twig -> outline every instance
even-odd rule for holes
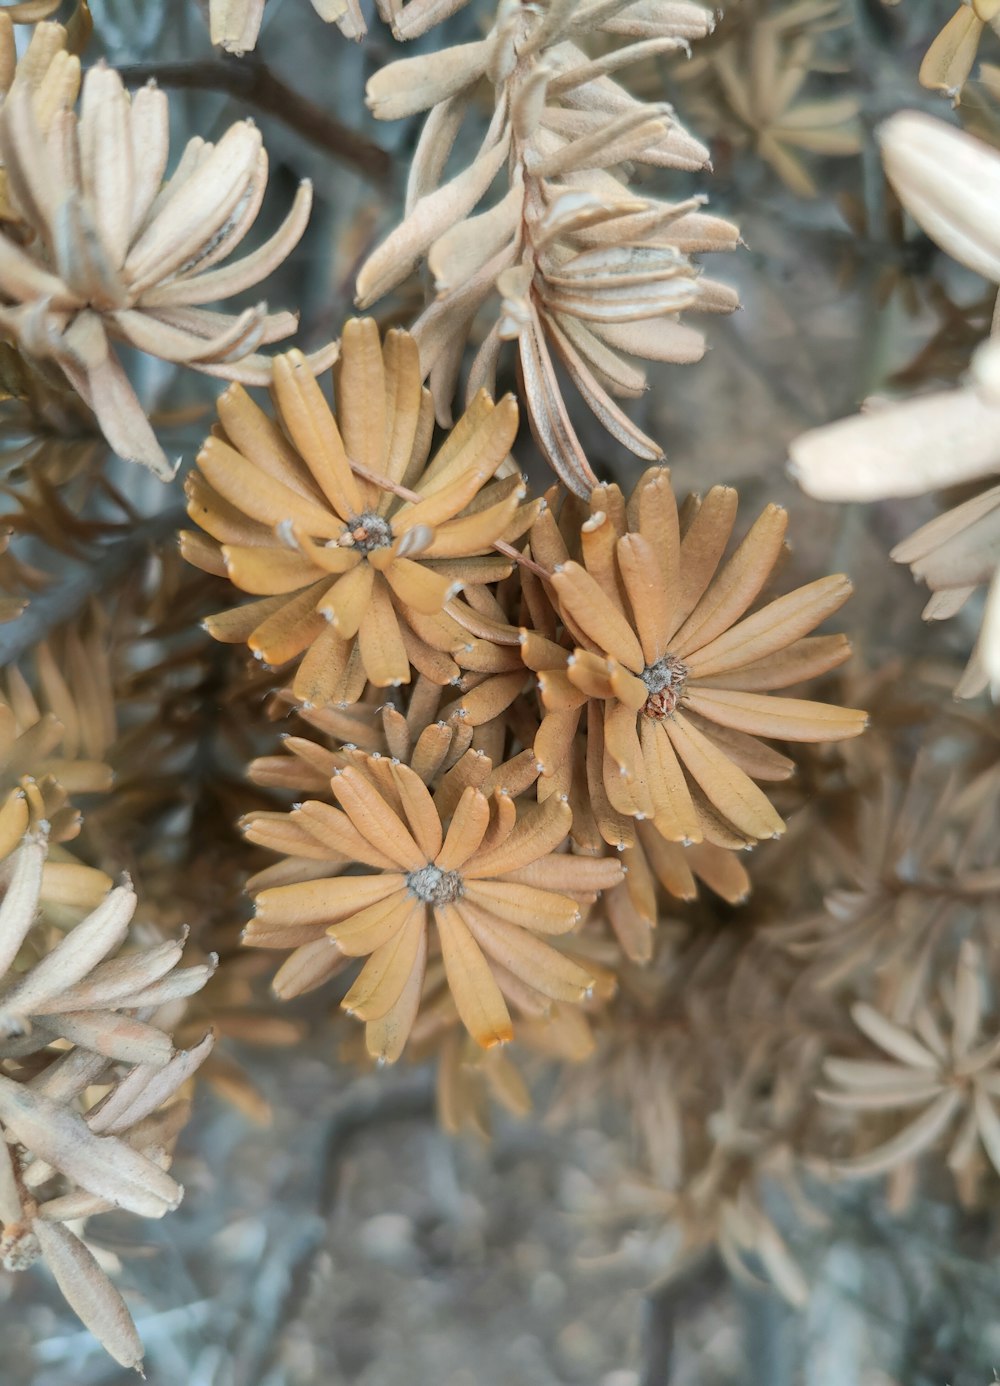
[[[380,184],[388,182],[392,163],[389,153],[379,145],[343,123],[288,85],[260,60],[223,54],[214,59],[126,65],[118,69],[125,85],[135,87],[152,80],[166,87],[221,92],[280,120],[308,141],[351,167],[367,180]]]

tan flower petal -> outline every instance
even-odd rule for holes
[[[506,1004],[485,958],[467,923],[455,905],[445,905],[435,908],[435,916],[448,983],[462,1022],[478,1044],[485,1048],[509,1042],[513,1037],[513,1030]]]
[[[680,760],[713,805],[738,829],[756,839],[781,835],[785,825],[766,797],[753,782],[705,737],[678,713],[664,723],[667,733]]]
[[[412,1030],[418,1012],[423,986],[427,954],[427,928],[421,931],[415,960],[402,990],[397,999],[384,1015],[367,1022],[365,1032],[366,1047],[369,1054],[379,1062],[392,1063],[400,1057]]]
[[[599,585],[581,565],[571,561],[564,564],[555,572],[550,580],[560,604],[576,625],[598,646],[634,672],[642,670],[645,664],[640,644],[628,623]]]
[[[386,799],[356,767],[349,766],[333,776],[332,785],[333,792],[355,827],[377,850],[398,863],[401,868],[410,871],[418,869],[427,864],[427,858],[399,816]]]
[[[255,916],[260,925],[268,929],[273,927],[288,928],[300,925],[321,925],[325,927],[347,918],[357,911],[404,889],[405,879],[402,874],[389,873],[376,876],[358,876],[302,882],[263,890],[255,898]]]
[[[480,947],[491,957],[537,991],[555,1000],[580,1001],[591,988],[595,979],[576,963],[525,929],[503,921],[494,914],[485,912],[470,901],[464,900],[453,906]]]
[[[462,875],[471,880],[481,880],[515,870],[554,851],[565,839],[571,825],[572,815],[567,802],[551,797],[544,804],[533,806],[520,815],[515,827],[506,840],[496,847],[473,855],[465,864]]]
[[[734,554],[714,578],[683,625],[671,639],[671,651],[682,658],[712,642],[741,617],[759,593],[777,560],[787,526],[787,513],[780,507],[770,504],[760,515]]]
[[[284,423],[294,444],[335,512],[344,521],[362,514],[364,506],[360,487],[352,472],[337,424],[305,357],[298,351],[291,351],[276,358],[274,366],[273,391]],[[340,532],[333,516],[326,515],[327,529],[319,529],[305,521],[303,528],[312,535],[332,538]]]
[[[834,741],[858,735],[865,730],[868,720],[866,712],[811,701],[719,689],[702,689],[689,685],[684,695],[684,706],[721,725],[751,734],[797,741]]]
[[[330,925],[327,931],[335,940],[343,953],[351,957],[367,956],[392,941],[410,918],[416,902],[411,893],[400,891],[359,911],[345,919]]]
[[[368,616],[362,621],[358,633],[358,650],[368,679],[377,687],[397,686],[410,682],[410,661],[386,582],[382,574],[377,574],[372,590]]]
[[[394,936],[372,953],[357,979],[341,1003],[344,1010],[366,1021],[382,1019],[399,1002],[416,975],[422,975],[426,957],[426,905],[413,899],[410,916]]]
[[[434,859],[434,864],[443,871],[464,870],[471,856],[479,850],[490,823],[490,801],[474,786],[470,785],[464,789],[455,811],[441,850]]]
[[[70,1231],[60,1224],[39,1221],[34,1226],[45,1260],[66,1300],[81,1320],[117,1362],[124,1367],[141,1371],[143,1356],[142,1343],[126,1305],[91,1253]]]
[[[470,881],[465,888],[463,898],[498,918],[517,924],[529,921],[534,932],[555,935],[565,933],[573,929],[580,919],[580,911],[576,901],[566,896],[519,882],[518,881]]]

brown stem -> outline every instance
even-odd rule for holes
[[[382,147],[344,124],[289,86],[264,63],[255,59],[224,54],[214,59],[126,65],[118,69],[125,84],[134,87],[152,80],[166,87],[223,92],[264,113],[279,119],[305,139],[351,167],[368,180],[382,184],[389,179],[392,158]]]

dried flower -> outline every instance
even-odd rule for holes
[[[197,992],[211,974],[211,965],[178,970],[181,941],[120,954],[137,901],[128,881],[93,900],[91,871],[81,866],[62,878],[65,892],[91,911],[53,946],[36,924],[47,849],[45,829],[38,829],[15,851],[0,902],[0,1138],[0,1214],[0,1260],[6,1270],[24,1270],[41,1255],[72,1308],[120,1364],[139,1368],[143,1350],[125,1303],[78,1235],[68,1225],[115,1207],[155,1218],[178,1206],[183,1190],[167,1173],[173,1142],[187,1116],[188,1103],[168,1104],[211,1050],[210,1034],[189,1051],[175,1051],[169,1035],[152,1022],[157,1007]]]
[[[562,1109],[586,1110],[605,1127],[607,1106],[624,1107],[634,1132],[634,1149],[618,1157],[595,1193],[600,1222],[626,1222],[631,1238],[637,1222],[649,1228],[664,1250],[662,1270],[673,1275],[713,1246],[738,1282],[769,1280],[790,1304],[803,1305],[810,1286],[780,1231],[776,1211],[785,1203],[804,1219],[818,1220],[800,1188],[801,1153],[815,1109],[811,1097],[820,1053],[807,1025],[783,1026],[777,993],[785,978],[758,952],[748,931],[699,928],[687,931],[636,977],[624,971],[620,993],[598,1019],[599,1043],[595,1063],[566,1075]]]
[[[817,68],[817,33],[838,23],[839,0],[810,0],[749,15],[746,20],[737,10],[733,31],[727,35],[725,27],[689,69],[680,68],[677,76],[694,90],[692,106],[708,130],[731,135],[740,146],[750,142],[791,191],[802,197],[817,197],[817,185],[803,160],[802,153],[841,157],[859,154],[861,147],[858,98],[847,94],[828,99],[798,99],[812,72]]]
[[[750,878],[736,851],[706,841],[684,845],[666,840],[651,822],[638,822],[633,844],[623,850],[621,859],[626,872],[625,880],[604,895],[604,909],[619,944],[629,961],[644,963],[652,959],[654,948],[653,934],[661,914],[657,885],[675,899],[692,901],[699,897],[699,881],[731,905],[744,904],[751,891]]]
[[[528,417],[540,446],[567,486],[584,496],[597,483],[560,396],[553,351],[592,412],[615,439],[645,460],[659,459],[663,450],[628,418],[613,397],[636,397],[646,390],[646,373],[627,358],[681,362],[699,360],[705,346],[699,334],[677,320],[684,308],[729,312],[738,305],[734,292],[699,276],[689,254],[732,248],[739,242],[736,227],[700,212],[701,198],[672,203],[637,195],[626,186],[635,165],[696,170],[708,164],[708,151],[680,126],[669,106],[636,101],[609,74],[641,58],[678,49],[712,29],[709,11],[687,2],[653,15],[645,5],[553,2],[547,5],[501,5],[491,32],[483,40],[387,65],[368,82],[368,101],[378,119],[392,119],[431,108],[413,161],[404,221],[365,263],[358,277],[358,305],[367,306],[404,280],[424,258],[434,279],[435,297],[413,327],[440,421],[447,422],[468,334],[478,313],[496,291],[502,296],[500,316],[483,343],[469,376],[469,398],[483,384],[493,392],[502,341],[516,338]],[[442,185],[444,163],[467,107],[466,94],[485,76],[494,85],[493,119],[472,164]],[[592,60],[578,44],[591,34],[628,42]],[[504,167],[508,192],[486,212],[472,214]]]
[[[513,1037],[507,1000],[580,1001],[594,982],[587,970],[542,940],[547,935],[565,935],[580,921],[580,906],[622,878],[619,863],[560,855],[572,817],[566,801],[555,797],[519,812],[512,797],[499,788],[489,797],[471,784],[457,796],[432,796],[418,773],[398,762],[369,756],[334,772],[330,785],[341,810],[317,800],[307,801],[286,817],[285,850],[302,857],[367,866],[370,874],[301,880],[260,890],[246,941],[257,946],[287,948],[331,938],[330,953],[369,959],[341,1005],[367,1023],[366,1040],[370,1054],[388,1062],[401,1055],[418,1011],[429,951],[440,948],[448,984],[462,1023],[480,1046],[490,1047]]]
[[[1000,876],[997,845],[998,813],[996,747],[941,716],[918,729],[921,750],[914,758],[909,734],[886,737],[882,749],[892,753],[890,763],[854,789],[837,819],[828,812],[810,827],[813,864],[805,875],[823,889],[821,908],[789,909],[764,931],[805,965],[801,982],[811,990],[865,995],[897,1022],[909,1024],[918,1006],[927,1003],[936,976],[951,963],[955,934],[967,934],[986,943],[997,922],[995,898]]]
[[[574,763],[570,751],[583,710],[587,709],[587,788],[599,832],[614,847],[634,841],[633,818],[648,818],[666,840],[740,847],[783,832],[784,823],[754,779],[780,780],[792,773],[793,763],[758,738],[826,742],[859,735],[867,719],[861,711],[769,695],[842,663],[851,649],[843,636],[810,637],[808,633],[844,604],[852,588],[843,575],[820,579],[746,615],[760,594],[782,549],[788,515],[773,504],[763,512],[729,560],[719,567],[736,519],[736,491],[721,486],[689,501],[679,517],[667,470],[651,468],[638,483],[627,506],[617,486],[602,486],[590,496],[590,515],[579,531],[582,562],[574,561],[548,512],[532,530],[533,556],[551,571],[552,596],[574,647],[571,653],[533,631],[522,631],[524,661],[539,674],[540,697],[546,713],[535,745],[545,788],[563,787]]]
[[[167,96],[151,85],[129,98],[117,73],[102,64],[86,73],[80,116],[64,110],[44,128],[30,88],[14,88],[0,112],[0,144],[12,205],[35,237],[23,247],[0,235],[0,325],[27,355],[55,362],[91,408],[114,451],[166,478],[173,473],[111,345],[115,339],[167,360],[230,379],[267,382],[269,359],[251,354],[258,344],[286,338],[296,325],[292,314],[268,315],[262,304],[234,316],[210,311],[200,306],[254,286],[288,255],[305,229],[311,202],[311,185],[303,182],[284,225],[264,246],[233,265],[221,265],[255,222],[266,184],[267,162],[259,131],[247,120],[231,126],[217,145],[191,140],[174,175],[160,188],[168,157]]]
[[[974,358],[974,377],[967,386],[873,409],[868,412],[803,434],[790,447],[793,472],[807,492],[824,500],[872,500],[890,496],[913,496],[1000,472],[1000,405],[995,384],[996,348],[990,344]],[[1000,284],[1000,244],[995,233],[995,213],[1000,204],[1000,153],[931,117],[906,111],[887,121],[879,131],[886,171],[902,202],[929,235],[970,268]],[[928,583],[934,593],[923,614],[927,620],[953,616],[981,586],[989,584],[980,637],[956,691],[958,697],[973,697],[990,684],[995,697],[1000,686],[1000,593],[995,555],[1000,514],[1000,489],[992,487],[927,524],[893,550],[892,558],[910,564],[915,575]]]
[[[967,940],[960,948],[953,987],[940,998],[938,1006],[924,1005],[917,1010],[910,1025],[900,1026],[866,1003],[856,1003],[851,1012],[858,1029],[892,1062],[835,1058],[826,1059],[824,1071],[840,1090],[822,1090],[819,1095],[824,1102],[857,1113],[884,1113],[920,1107],[919,1114],[882,1145],[834,1166],[838,1173],[851,1177],[867,1177],[888,1172],[913,1161],[936,1146],[959,1124],[945,1158],[950,1171],[970,1191],[975,1178],[977,1147],[981,1143],[996,1173],[1000,1175],[1000,1120],[994,1102],[1000,1095],[1000,1037],[983,1038],[983,962],[976,946]],[[938,1018],[943,1013],[948,1029],[947,1036]]]
[[[212,537],[182,536],[187,558],[262,599],[211,618],[206,625],[219,640],[248,643],[258,658],[279,666],[306,653],[292,684],[295,697],[312,704],[356,702],[368,681],[380,688],[409,683],[412,665],[439,684],[458,675],[451,653],[470,644],[452,600],[463,586],[476,586],[508,575],[512,562],[493,551],[497,541],[515,539],[532,523],[539,503],[524,504],[525,486],[517,473],[493,480],[507,459],[517,428],[517,408],[512,396],[495,403],[481,391],[430,463],[426,464],[433,424],[428,393],[421,387],[415,342],[405,333],[393,330],[382,347],[372,319],[346,324],[337,374],[338,414],[333,414],[300,354],[290,353],[275,362],[274,395],[287,438],[239,387],[230,388],[218,403],[225,435],[208,438],[187,484],[190,514]]]

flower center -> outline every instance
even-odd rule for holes
[[[452,903],[463,894],[463,882],[460,873],[456,871],[446,871],[432,864],[411,872],[406,877],[406,883],[411,893],[423,902],[434,905],[443,905]]]
[[[349,519],[347,527],[337,542],[340,546],[354,547],[366,554],[374,550],[389,547],[393,541],[393,536],[389,522],[375,512],[367,511]]]
[[[655,663],[643,669],[640,676],[649,691],[649,696],[642,710],[643,715],[660,720],[672,716],[683,694],[688,672],[687,666],[675,656],[668,653]]]

